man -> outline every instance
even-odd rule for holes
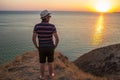
[[[33,35],[32,40],[35,47],[35,48],[39,50],[39,54],[40,70],[40,78],[44,80],[45,78],[45,73],[44,75],[45,70],[45,66],[46,60],[47,59],[48,64],[48,68],[50,77],[53,77],[55,75],[53,71],[53,67],[54,55],[54,50],[57,46],[59,42],[59,38],[55,27],[54,25],[49,23],[51,17],[50,13],[46,10],[45,10],[40,13],[40,14],[42,21],[41,23],[35,25],[33,32]],[[38,42],[39,42],[37,45],[37,41],[36,39],[38,36]],[[55,42],[53,41],[53,37],[55,38]]]

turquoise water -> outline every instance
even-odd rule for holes
[[[119,13],[101,14],[97,13],[79,12],[52,12],[52,15],[50,23],[54,23],[55,24],[60,38],[60,42],[58,48],[55,50],[59,51],[69,58],[70,60],[74,60],[81,55],[88,52],[93,49],[104,46],[114,44],[120,43],[120,22],[119,24],[120,19],[120,15]],[[1,64],[10,60],[11,60],[17,56],[28,51],[34,50],[35,49],[32,43],[32,39],[31,41],[32,35],[32,31],[35,24],[40,22],[39,11],[22,11],[14,12],[9,11],[5,12],[0,12],[0,64]]]

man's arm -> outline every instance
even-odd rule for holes
[[[55,38],[55,45],[54,43],[56,49],[56,47],[57,47],[59,42],[59,38],[57,32],[56,32],[53,34]]]
[[[35,47],[36,48],[38,49],[37,40],[36,42],[37,34],[38,33],[33,32],[32,40]]]

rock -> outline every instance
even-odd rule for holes
[[[98,76],[111,76],[115,75],[116,77],[119,76],[120,76],[120,44],[115,44],[117,45],[112,45],[96,49],[89,52],[81,56],[76,60],[74,61],[75,65],[77,65],[79,68],[80,69],[84,70],[83,71],[91,73]]]

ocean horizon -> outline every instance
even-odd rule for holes
[[[58,34],[60,38],[60,42],[56,50],[60,52],[66,56],[72,61],[76,59],[80,56],[94,49],[101,47],[120,43],[120,36],[119,38],[120,32],[120,22],[119,24],[120,18],[120,14],[119,12],[111,13],[104,13],[106,14],[89,12],[69,11],[51,11],[51,18],[50,23],[55,24],[56,28],[57,28]],[[36,24],[41,22],[40,17],[40,11],[0,11],[0,56],[0,64],[2,64],[9,61],[13,59],[17,56],[28,51],[34,50],[35,49],[33,44],[32,41],[32,34],[35,23]]]

